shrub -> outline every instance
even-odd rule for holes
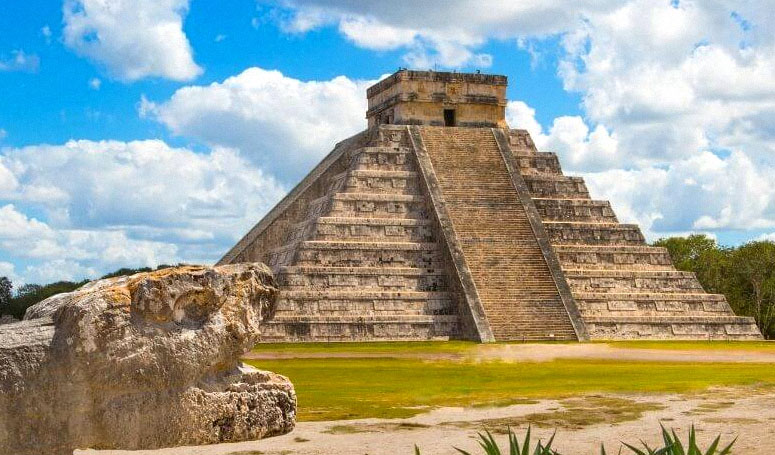
[[[641,441],[642,448],[628,443],[621,443],[630,451],[631,455],[730,455],[732,446],[736,443],[736,438],[720,450],[721,436],[717,436],[706,450],[701,450],[696,441],[696,433],[693,425],[690,430],[686,442],[682,442],[674,430],[669,431],[662,426],[661,431],[664,446],[651,449],[645,442]],[[539,439],[532,451],[530,446],[531,428],[528,427],[522,446],[520,447],[518,438],[509,427],[508,432],[509,445],[508,450],[509,455],[562,455],[551,448],[555,435],[550,438],[544,446]],[[489,431],[479,434],[479,443],[485,455],[505,455]],[[600,455],[607,455],[605,447],[601,444]],[[455,448],[460,453],[464,455],[473,455],[469,452]],[[421,455],[420,449],[415,445],[415,455]]]

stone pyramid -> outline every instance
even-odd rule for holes
[[[264,323],[263,341],[320,341],[470,339],[482,341],[624,339],[761,339],[753,318],[735,316],[723,296],[705,293],[694,274],[675,270],[666,249],[648,246],[637,225],[619,223],[608,201],[592,200],[581,177],[564,176],[555,153],[538,152],[526,130],[509,129],[504,120],[506,76],[402,70],[369,88],[369,129],[337,144],[332,152],[242,239],[218,264],[252,261],[266,262],[277,275],[280,291],[275,313]]]

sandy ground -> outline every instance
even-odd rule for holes
[[[568,407],[568,401],[543,400],[535,403],[483,409],[442,408],[408,419],[370,419],[330,422],[302,422],[288,435],[252,442],[195,447],[184,447],[151,451],[77,451],[76,454],[197,455],[321,455],[325,454],[358,455],[413,455],[416,443],[425,455],[451,455],[456,453],[453,446],[478,453],[475,437],[485,421],[491,418],[520,423],[528,415],[561,415]],[[534,427],[534,435],[546,440],[557,427],[556,449],[567,455],[599,454],[600,442],[605,442],[609,453],[617,453],[620,440],[634,443],[642,439],[656,446],[660,422],[684,434],[692,423],[698,426],[699,438],[705,446],[719,433],[728,441],[740,435],[733,454],[750,455],[772,455],[775,451],[775,395],[752,389],[725,389],[712,391],[690,397],[674,395],[617,395],[614,399],[643,405],[662,405],[664,409],[643,412],[639,418],[617,423],[616,411],[604,422],[589,425],[561,418],[550,419],[539,427]],[[613,397],[597,395],[588,399],[592,401]],[[505,444],[505,435],[497,436]],[[524,423],[515,427],[525,429]]]
[[[565,400],[543,400],[496,408],[441,408],[407,419],[370,419],[328,422],[301,422],[291,434],[252,442],[144,451],[75,451],[80,455],[115,455],[124,454],[149,455],[413,455],[415,443],[425,455],[457,454],[452,446],[479,453],[475,435],[483,428],[503,429],[509,424],[523,434],[528,421],[533,422],[535,435],[545,440],[557,428],[556,449],[566,455],[600,454],[600,443],[604,442],[609,453],[617,454],[622,440],[633,444],[642,439],[655,445],[659,442],[659,423],[685,434],[692,424],[697,425],[699,438],[705,447],[718,433],[726,440],[739,436],[733,455],[775,455],[775,390],[746,387],[730,389],[716,389],[693,395],[596,395]],[[555,344],[553,345],[513,345],[491,346],[476,350],[474,356],[483,360],[498,359],[509,361],[548,361],[559,358],[704,362],[775,362],[775,354],[770,352],[735,350],[726,351],[635,349],[626,349],[600,344]],[[251,354],[252,358],[283,358],[275,354]],[[451,358],[456,354],[429,354],[433,358]],[[384,354],[356,354],[357,357],[385,357]],[[406,354],[407,357],[428,357],[428,355]],[[319,357],[333,357],[329,352]],[[507,438],[500,433],[500,442]]]
[[[475,349],[462,354],[448,353],[405,353],[397,352],[387,355],[383,353],[357,353],[335,352],[305,353],[301,354],[304,358],[382,358],[386,357],[403,358],[418,358],[432,360],[472,358],[483,360],[526,361],[539,362],[566,358],[647,361],[680,362],[742,362],[775,363],[775,350],[744,350],[740,349],[718,350],[709,350],[635,349],[599,343],[580,343],[578,344],[524,344],[480,345]],[[297,358],[300,354],[263,352],[258,351],[246,354],[243,358],[258,360]]]

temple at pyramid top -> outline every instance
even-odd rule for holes
[[[619,222],[609,201],[593,199],[582,178],[564,174],[557,154],[537,149],[527,130],[509,128],[505,121],[507,77],[496,75],[401,70],[368,88],[368,129],[342,141],[220,260],[220,264],[261,261],[274,271],[279,289],[275,309],[262,324],[261,341],[350,341],[460,339],[483,341],[626,339],[762,339],[754,319],[735,315],[723,295],[707,294],[693,273],[676,270],[666,249],[648,245],[638,226]]]
[[[507,127],[505,117],[507,76],[491,74],[424,71],[400,70],[367,89],[368,105],[367,118],[369,127],[386,124],[474,127]]]

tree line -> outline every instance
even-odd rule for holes
[[[691,235],[687,237],[675,237],[658,240],[652,244],[668,249],[676,269],[694,272],[705,290],[711,293],[723,294],[737,315],[754,317],[761,332],[768,339],[775,339],[775,241],[754,241],[735,247],[719,246],[715,240],[705,235]]]

